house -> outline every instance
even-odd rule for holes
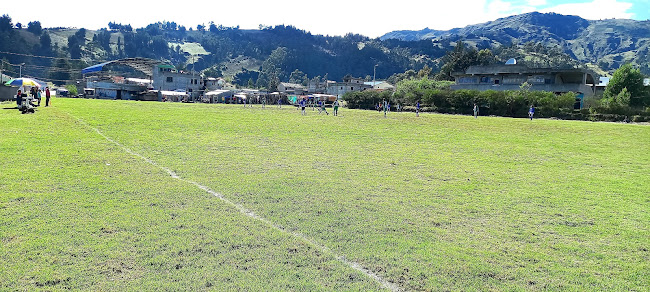
[[[193,99],[198,98],[205,86],[201,80],[200,76],[189,72],[177,71],[174,66],[163,64],[155,67],[153,71],[153,87],[155,90],[185,92]]]
[[[204,78],[202,81],[206,92],[218,90],[224,89],[223,88],[226,82],[223,78],[219,78],[207,77],[209,78]]]
[[[506,65],[471,66],[464,72],[458,72],[451,74],[455,79],[455,83],[451,87],[452,90],[466,89],[483,91],[490,90],[502,91],[509,90],[519,90],[522,84],[527,83],[530,85],[530,90],[552,92],[558,94],[572,92],[577,94],[576,101],[576,108],[582,108],[584,98],[595,95],[599,80],[594,73],[586,69],[565,69],[543,68],[532,68],[509,61]]]
[[[229,90],[213,90],[215,91],[206,92],[203,96],[203,97],[202,101],[208,103],[224,103],[227,99],[232,97],[234,95],[233,91]]]
[[[602,95],[604,92],[611,78],[612,77],[601,77],[603,76],[599,77],[599,81],[597,85],[596,84],[595,93],[597,95]]]
[[[585,69],[563,69],[541,68],[529,68],[524,65],[510,64],[507,65],[471,66],[464,72],[458,72],[451,75],[455,78],[455,83],[450,87],[455,90],[461,89],[486,90],[495,90],[499,91],[508,90],[518,90],[522,84],[526,82],[531,85],[530,90],[547,91],[560,94],[562,93],[573,92],[585,96],[594,96],[597,79],[594,73]]]
[[[347,77],[341,82],[328,83],[326,93],[330,95],[334,95],[338,97],[338,98],[342,98],[344,94],[348,92],[361,91],[367,90],[373,87],[364,83],[363,79],[359,78]]]
[[[319,94],[327,91],[328,84],[335,83],[334,81],[326,80],[321,81],[319,80],[310,80],[307,87],[308,93],[312,94],[315,93]]]
[[[394,86],[389,83],[385,81],[377,81],[373,82],[365,82],[364,84],[372,86],[372,89],[377,91],[394,90],[395,88],[395,86]]]
[[[85,88],[83,88],[84,96],[92,98],[139,100],[152,87],[152,81],[153,69],[162,62],[156,60],[143,58],[125,58],[106,62],[85,68],[82,71],[85,81]],[[111,67],[114,66],[127,66],[137,71],[139,76],[146,78],[127,78],[120,76],[113,76],[110,72],[104,71],[106,67]]]
[[[294,94],[299,95],[304,94],[307,92],[307,88],[300,84],[290,83],[283,83],[285,82],[278,84],[278,91],[287,94]]]
[[[142,93],[145,92],[152,87],[152,81],[148,79],[132,78],[126,78],[119,76],[112,76],[108,78],[92,77],[86,78],[86,85],[84,89],[84,95],[89,98],[112,99],[137,100]]]

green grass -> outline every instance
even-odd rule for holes
[[[325,116],[309,110],[304,117],[294,108],[243,108],[238,106],[68,99],[56,99],[53,107],[39,109],[35,115],[21,115],[15,110],[0,110],[0,263],[0,290],[68,289],[105,290],[380,290],[382,285],[336,259],[341,256],[408,290],[649,290],[650,272],[650,192],[650,127],[643,125],[457,116],[432,114],[392,113],[386,118],[374,111],[341,110],[341,117]],[[171,178],[164,170],[148,163],[107,140],[77,118],[119,143],[187,179],[205,186],[288,231],[300,234],[331,251],[326,253],[302,239],[244,215],[229,204],[187,182]]]

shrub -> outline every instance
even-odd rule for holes
[[[78,91],[76,86],[74,85],[69,84],[64,87],[69,91],[69,96],[73,97],[74,96],[78,95]]]

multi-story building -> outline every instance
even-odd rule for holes
[[[201,80],[201,76],[197,74],[193,74],[188,72],[178,71],[171,65],[157,65],[153,71],[153,89],[161,91],[172,91],[185,92],[190,95],[191,98],[196,99],[202,94],[202,91],[205,86]]]
[[[365,84],[363,79],[358,78],[347,77],[341,82],[328,83],[326,92],[330,95],[334,95],[338,97],[338,98],[342,98],[344,94],[348,92],[358,91],[362,91],[370,89],[374,86]]]
[[[508,90],[518,90],[522,84],[527,82],[530,86],[530,90],[547,91],[560,94],[561,93],[573,92],[583,96],[590,96],[594,95],[596,86],[599,80],[593,72],[585,69],[563,69],[541,68],[529,68],[524,65],[507,65],[471,66],[464,72],[454,73],[455,83],[450,87],[453,89],[495,90],[499,91]]]

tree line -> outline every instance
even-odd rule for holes
[[[454,114],[472,114],[474,103],[478,106],[481,115],[492,115],[508,117],[526,117],[529,106],[533,105],[536,109],[536,116],[548,118],[554,117],[568,119],[592,120],[650,122],[650,86],[644,86],[644,75],[630,64],[626,64],[615,72],[602,97],[592,97],[588,101],[592,103],[588,108],[576,109],[576,94],[571,92],[558,95],[552,92],[532,91],[527,83],[522,84],[519,90],[504,91],[450,90],[451,81],[442,81],[431,78],[422,70],[413,76],[399,81],[395,90],[385,91],[367,91],[349,92],[345,94],[344,98],[349,108],[364,109],[373,109],[385,100],[390,102],[394,106],[398,105],[407,110],[414,110],[415,104],[420,102],[422,111],[427,111]]]

